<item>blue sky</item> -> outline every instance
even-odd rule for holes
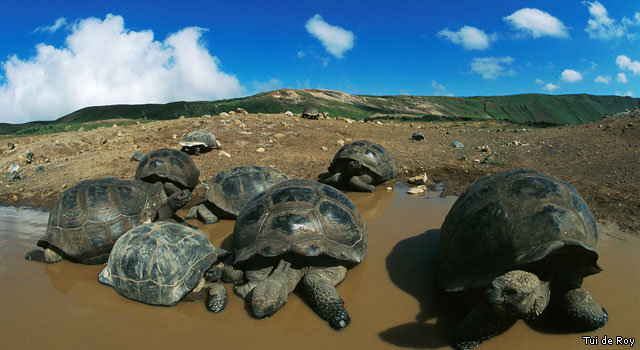
[[[282,87],[331,89],[353,94],[392,95],[398,94],[467,96],[530,93],[620,95],[640,97],[640,0],[558,1],[276,1],[88,1],[23,1],[5,0],[0,11],[0,121],[14,123],[36,120],[51,120],[86,106],[122,103],[162,103],[180,100],[210,100],[245,96]]]

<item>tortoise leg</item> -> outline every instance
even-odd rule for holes
[[[27,252],[24,256],[26,260],[32,260],[44,263],[56,263],[62,260],[63,258],[53,250],[47,248],[43,250],[37,249]]]
[[[164,182],[163,185],[166,195],[169,196],[174,195],[172,194],[176,193],[183,191],[173,183],[169,182]]]
[[[208,311],[212,312],[217,313],[221,311],[226,307],[227,301],[228,293],[225,287],[220,283],[208,283],[204,286],[208,291],[208,295],[206,298],[205,305]]]
[[[198,146],[196,146],[194,150],[194,154],[195,156],[199,156],[201,153],[200,147]]]
[[[574,288],[564,293],[561,298],[558,311],[564,321],[562,323],[567,329],[567,331],[576,332],[583,332],[592,331],[602,327],[608,322],[608,314],[606,310],[598,304],[586,290],[581,288]]]
[[[268,278],[273,268],[271,265],[267,266],[262,266],[255,264],[247,267],[244,273],[247,283],[241,284],[234,286],[234,293],[239,296],[248,301],[251,301],[252,292],[255,287],[259,282]]]
[[[292,268],[290,263],[284,260],[280,260],[279,264],[274,271],[270,274],[268,278],[263,280],[256,285],[253,291],[251,299],[251,303],[254,315],[259,318],[268,317],[272,315],[286,303],[289,295],[303,276],[303,272]]]
[[[185,216],[185,219],[190,220],[198,219],[197,218],[197,213],[199,205],[194,205],[196,206],[192,206],[188,211]]]
[[[216,216],[204,203],[197,206],[197,215],[200,220],[204,223],[208,225],[210,224],[214,224],[220,221],[220,220],[218,216]]]
[[[349,179],[349,183],[354,190],[362,192],[375,192],[375,187],[369,183],[373,182],[372,181],[372,178],[368,175],[364,174],[366,175],[354,176],[353,176]]]
[[[503,312],[497,312],[489,310],[482,302],[475,306],[462,322],[457,331],[454,349],[459,350],[468,350],[497,335],[503,332],[510,327],[516,322],[517,318],[509,315]]]
[[[330,176],[322,180],[323,183],[329,185],[333,187],[339,187],[342,185],[344,177],[342,173],[335,173]]]
[[[347,270],[344,266],[324,267],[326,268],[313,267],[307,272],[302,281],[306,298],[309,302],[314,310],[320,317],[328,322],[333,329],[338,330],[345,328],[349,324],[351,320],[342,300],[337,292],[335,286],[345,278]]]
[[[221,277],[222,281],[228,283],[232,283],[235,285],[239,284],[243,279],[245,273],[241,270],[234,268],[232,264],[233,262],[233,256],[228,256],[225,260],[223,265]]]

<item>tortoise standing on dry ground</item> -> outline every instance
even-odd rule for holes
[[[365,140],[360,140],[342,146],[335,155],[328,169],[330,176],[322,180],[323,183],[339,188],[346,187],[352,190],[366,192],[375,192],[375,185],[380,184],[389,179],[395,177],[395,172],[397,168],[397,163],[391,157],[385,148],[378,144]]]
[[[206,224],[213,224],[217,222],[222,218],[235,219],[239,214],[241,209],[255,197],[274,185],[289,179],[289,177],[279,170],[271,167],[250,166],[252,167],[237,167],[229,171],[223,171],[219,173],[213,178],[206,180],[203,184],[206,189],[206,193],[207,201],[193,207],[187,215],[187,219],[192,219],[199,218]]]
[[[183,299],[191,301],[206,299],[206,308],[212,312],[220,312],[226,307],[227,292],[224,286],[217,282],[220,272],[218,267],[213,264],[227,252],[216,248],[198,231],[180,224],[163,222],[157,222],[138,226],[125,233],[114,246],[106,266],[99,275],[100,282],[111,286],[120,294],[128,298],[151,305],[173,306]]]
[[[36,244],[45,250],[36,249],[25,254],[25,259],[54,264],[64,258],[86,264],[100,264],[106,262],[113,245],[120,236],[133,227],[155,220],[172,218],[176,210],[186,204],[190,198],[190,191],[184,190],[167,197],[162,185],[148,183],[136,180],[121,180],[113,178],[103,178],[83,181],[66,190],[57,202],[50,214],[46,233]]]
[[[184,136],[184,138],[179,142],[181,146],[181,150],[190,154],[193,154],[197,156],[202,152],[207,152],[214,148],[221,149],[222,145],[221,144],[212,133],[204,130],[196,130],[190,132]]]
[[[135,175],[135,179],[141,180],[150,183],[162,182],[167,195],[171,195],[182,190],[187,189],[191,191],[195,188],[199,181],[199,171],[196,167],[192,159],[184,152],[172,149],[165,148],[152,151],[143,157],[138,164]]]
[[[358,210],[348,197],[332,187],[308,180],[295,179],[279,183],[252,200],[239,215],[233,231],[234,267],[244,270],[244,284],[235,285],[234,292],[251,303],[255,317],[269,317],[286,303],[288,296],[301,280],[306,299],[317,314],[338,331],[350,324],[350,318],[335,287],[345,278],[348,267],[354,266],[363,260],[367,249],[367,234],[364,222]]]
[[[311,106],[307,106],[309,107],[305,107],[301,115],[302,118],[309,119],[313,119],[317,120],[318,119],[320,114],[317,109],[318,108]]]
[[[448,292],[456,292],[468,302],[471,309],[457,330],[455,349],[468,349],[506,330],[518,319],[530,319],[555,320],[563,327],[562,331],[579,332],[591,331],[604,326],[608,319],[607,313],[581,286],[584,277],[602,271],[597,262],[597,232],[595,220],[583,199],[576,189],[566,182],[533,170],[513,170],[508,172],[484,177],[467,188],[454,204],[444,221],[440,232],[437,255],[437,275],[439,287]]]

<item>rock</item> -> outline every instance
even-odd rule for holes
[[[25,159],[26,163],[30,164],[32,162],[34,154],[31,150],[27,150],[25,155]]]
[[[351,119],[345,118],[345,121],[349,124],[351,124],[355,122],[353,119]]]
[[[324,146],[322,146],[321,149],[323,151],[328,151],[328,147]]]
[[[284,114],[287,116],[292,117],[295,115],[290,111],[286,111]]]
[[[12,198],[14,201],[14,202],[18,202],[19,199],[17,195],[14,194]]]
[[[116,134],[117,137],[122,137],[124,134],[120,131],[119,130]]]
[[[173,134],[172,137],[173,139],[177,139],[177,135],[175,134]]]
[[[344,142],[346,143],[350,143],[354,141],[353,140],[352,138],[345,138]]]
[[[65,182],[62,186],[62,189],[66,189],[68,186]]]
[[[417,185],[425,185],[427,182],[428,178],[426,173],[424,173],[421,175],[415,176],[408,179],[408,183],[410,184]]]
[[[274,135],[275,138],[280,139],[284,138],[285,136],[285,135],[281,133],[278,133]]]
[[[18,171],[14,171],[9,174],[8,179],[9,182],[15,181],[21,179],[21,175]]]
[[[459,160],[463,160],[463,161],[468,159],[466,155],[463,154],[459,159]]]
[[[182,120],[186,118],[184,117],[186,116],[182,115],[177,118],[180,120]]]
[[[388,191],[392,191],[393,189],[393,187],[390,187],[390,186],[385,189]]]
[[[40,173],[44,171],[44,167],[42,166],[38,166],[37,168],[36,166],[35,172],[36,174]]]
[[[409,194],[415,195],[424,194],[426,191],[426,186],[424,185],[420,185],[409,189],[407,192]]]
[[[340,139],[338,141],[337,139],[336,145],[340,147],[344,146],[345,142],[344,140]]]
[[[229,117],[230,115],[226,112],[222,112],[218,114],[220,115],[218,116],[223,117]]]
[[[236,114],[237,113],[233,111],[229,111],[228,114],[232,116]]]
[[[484,152],[487,153],[485,152],[490,152],[491,150],[488,145],[484,145],[480,147],[479,146],[480,151]]]
[[[217,154],[218,157],[224,157],[222,156],[229,158],[232,156],[228,153],[224,151],[219,151]]]
[[[257,150],[256,148],[256,152],[259,153],[264,153],[266,151],[265,148],[261,147],[260,146]]]
[[[18,171],[18,170],[20,167],[17,163],[13,163],[8,167],[7,171],[10,173]]]
[[[243,108],[238,107],[236,110],[236,113],[241,114],[250,114]]]
[[[130,161],[132,161],[139,162],[144,156],[143,152],[137,151],[135,152],[134,152],[130,159]]]
[[[458,141],[454,141],[450,144],[455,148],[459,148],[458,149],[464,148],[464,144],[462,142]]]
[[[420,133],[413,133],[412,138],[413,141],[421,141],[425,139],[425,138],[424,134]]]
[[[611,129],[612,128],[611,124],[607,124],[605,127],[605,130]]]
[[[7,148],[8,150],[12,150],[15,149],[15,143],[11,142],[8,142],[7,144]]]

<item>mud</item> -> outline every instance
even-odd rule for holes
[[[362,212],[369,230],[369,250],[364,262],[348,272],[346,280],[337,287],[352,318],[351,326],[337,333],[320,319],[298,295],[292,295],[286,305],[271,318],[263,320],[252,319],[244,302],[231,292],[227,308],[220,315],[206,312],[203,304],[183,302],[174,307],[153,307],[135,302],[120,296],[111,288],[97,282],[97,276],[103,266],[85,266],[64,261],[53,265],[25,261],[22,254],[35,247],[35,242],[45,230],[48,212],[25,208],[0,207],[0,295],[0,346],[7,349],[46,348],[50,349],[85,348],[99,349],[128,348],[191,348],[212,347],[226,349],[268,348],[289,349],[367,348],[372,349],[407,348],[430,349],[447,348],[454,330],[453,322],[445,315],[449,305],[438,304],[430,285],[438,230],[455,197],[441,197],[431,194],[424,197],[410,197],[404,194],[406,189],[399,184],[393,192],[379,188],[375,194],[347,193]],[[481,345],[478,349],[585,349],[583,336],[598,337],[599,343],[605,335],[614,340],[609,349],[630,349],[629,345],[616,345],[616,336],[637,339],[640,329],[637,321],[640,305],[637,295],[640,285],[640,239],[611,227],[600,226],[600,264],[606,271],[586,278],[584,285],[609,312],[611,320],[603,329],[585,334],[556,334],[537,331],[520,321],[505,333]],[[233,221],[224,220],[218,224],[206,226],[197,223],[216,247],[228,245],[226,238],[233,229]]]

